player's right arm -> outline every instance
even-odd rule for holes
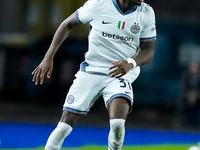
[[[68,36],[72,28],[80,23],[77,19],[76,14],[77,16],[77,12],[74,12],[74,13],[62,22],[55,33],[53,39],[49,48],[45,55],[44,59],[42,61],[32,73],[33,75],[33,80],[31,81],[34,81],[36,85],[40,82],[41,85],[43,83],[45,74],[47,73],[47,78],[50,78],[53,68],[53,59],[56,52],[62,43]]]

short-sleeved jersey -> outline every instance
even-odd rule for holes
[[[84,24],[89,23],[91,28],[88,38],[89,42],[89,47],[87,52],[85,56],[85,61],[81,65],[81,70],[88,72],[96,72],[107,73],[109,72],[108,68],[112,65],[112,62],[119,61],[125,61],[127,58],[136,56],[138,54],[140,41],[151,40],[155,40],[156,38],[155,16],[152,7],[145,3],[143,3],[139,6],[134,6],[124,13],[120,9],[116,0],[88,0],[82,7],[77,10],[77,18],[80,23]]]

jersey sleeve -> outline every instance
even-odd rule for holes
[[[77,18],[80,23],[85,24],[91,21],[94,17],[96,13],[97,9],[97,0],[88,0],[84,5],[77,10]]]
[[[150,6],[148,13],[147,12],[144,18],[144,27],[141,32],[140,39],[140,41],[143,41],[156,40],[156,25],[155,18],[155,14],[152,8]]]

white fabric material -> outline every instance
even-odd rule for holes
[[[108,69],[112,64],[112,62],[119,61],[126,61],[126,59],[130,57],[134,58],[139,53],[139,49],[140,41],[151,40],[155,40],[156,38],[155,17],[153,9],[149,5],[145,3],[141,3],[141,6],[137,6],[135,10],[128,14],[121,14],[114,4],[116,0],[90,0],[85,3],[85,5],[77,10],[77,18],[82,24],[88,23],[92,26],[88,37],[89,39],[89,46],[88,51],[85,56],[85,60],[87,64],[85,71],[92,71],[97,72],[104,71],[106,67]]]
[[[125,120],[123,119],[111,119],[110,122],[110,130],[108,140],[108,150],[121,150],[124,140],[125,132]]]
[[[72,127],[65,123],[61,122],[59,122],[57,126],[54,130],[49,137],[45,147],[45,150],[60,150],[61,147],[63,143],[65,138],[71,133],[72,129]]]
[[[133,105],[133,91],[131,83],[137,78],[140,72],[140,68],[138,67],[133,68],[135,69],[134,73],[129,73],[120,78],[121,79],[112,78],[106,75],[93,74],[85,72],[80,71],[76,74],[76,78],[73,82],[73,85],[71,86],[66,98],[63,108],[65,110],[78,114],[87,114],[91,107],[101,94],[103,96],[106,107],[107,107],[109,102],[116,97],[124,97],[131,101],[130,102],[131,106]]]

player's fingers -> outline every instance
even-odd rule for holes
[[[45,72],[47,71],[43,71],[40,75],[40,84],[43,84]]]
[[[122,77],[124,75],[122,73],[114,77],[116,78],[117,78],[117,79]]]
[[[34,76],[33,77],[32,81],[35,81],[36,80],[37,72],[38,74],[38,69],[35,69],[33,73]]]
[[[119,71],[117,71],[111,74],[110,73],[110,77],[115,77],[121,74]]]
[[[34,74],[37,68],[36,69],[35,68],[31,74]]]
[[[119,67],[118,70],[114,75],[113,73],[112,77],[119,78],[125,75],[126,73],[124,69],[122,68],[120,69]]]
[[[118,61],[116,62],[112,62],[113,66],[112,66],[108,69],[111,70],[115,68],[120,66],[121,62],[122,61]]]
[[[38,70],[35,80],[35,84],[37,85],[39,83],[40,77],[41,72],[39,71]]]
[[[35,72],[39,69],[37,68],[39,67],[35,68],[33,72],[31,73],[32,75],[36,73]]]
[[[108,75],[114,74],[114,73],[118,72],[118,68],[116,69],[115,69],[109,72]]]
[[[121,63],[121,61],[116,61],[118,62],[112,62],[113,65],[117,65]]]
[[[112,66],[108,69],[111,70],[115,68],[117,68],[117,66]]]
[[[51,72],[52,74],[53,67],[52,67],[48,70],[47,74],[47,78],[50,78],[51,76]]]
[[[118,75],[115,76],[115,78],[120,78],[126,74],[122,69],[119,74],[118,72]]]

